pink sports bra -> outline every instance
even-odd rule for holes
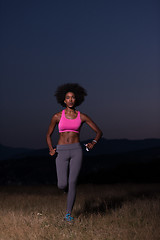
[[[63,110],[62,113],[61,118],[58,125],[59,131],[60,132],[74,132],[79,133],[79,129],[81,125],[80,113],[78,110],[78,114],[76,118],[74,119],[70,119],[66,118],[65,114],[65,110]]]

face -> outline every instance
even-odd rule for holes
[[[65,95],[65,99],[64,102],[66,105],[66,106],[71,108],[75,106],[76,98],[75,99],[75,94],[73,92],[69,92]]]

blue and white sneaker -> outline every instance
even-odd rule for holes
[[[64,220],[71,223],[72,221],[73,223],[74,218],[70,216],[72,215],[69,213],[67,213],[64,218]]]

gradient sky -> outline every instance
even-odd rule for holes
[[[137,0],[129,1],[109,0],[61,1],[48,0],[44,1],[40,0],[21,1],[1,0],[0,21],[1,36],[0,45],[1,49],[0,60],[1,67],[0,74],[0,143],[8,146],[36,148],[47,147],[45,137],[52,115],[63,109],[57,103],[53,93],[59,85],[69,82],[77,82],[87,89],[88,95],[84,103],[77,109],[90,116],[102,130],[105,138],[110,139],[126,138],[131,139],[160,138],[160,9],[160,0]],[[93,138],[96,134],[85,125],[82,130],[80,139]],[[53,145],[57,144],[58,134],[57,129],[53,135]]]

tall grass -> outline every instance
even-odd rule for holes
[[[115,184],[113,185],[79,185],[77,189],[77,197],[73,212],[75,219],[73,224],[66,223],[63,219],[65,213],[66,201],[66,195],[61,192],[54,186],[0,186],[0,240],[50,240],[54,239],[95,240],[99,239],[104,240],[158,240],[160,235],[160,184]]]

